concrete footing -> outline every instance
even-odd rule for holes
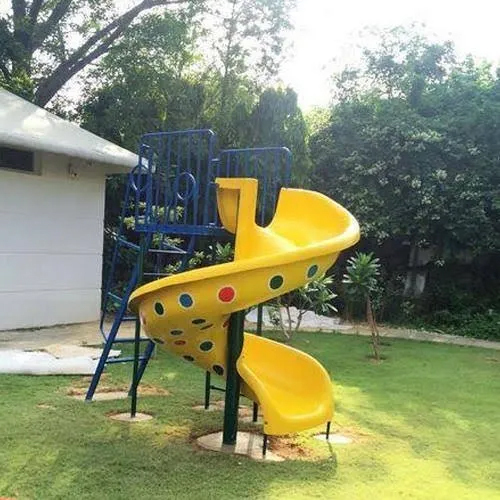
[[[219,432],[199,437],[196,442],[200,447],[212,451],[246,456],[255,460],[278,462],[284,461],[284,459],[268,450],[264,458],[262,453],[263,439],[262,435],[246,432],[238,432],[236,445],[224,445],[222,442],[222,432]]]

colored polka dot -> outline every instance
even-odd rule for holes
[[[171,330],[170,333],[171,335],[176,336],[182,335],[184,333],[183,330],[177,329],[173,329],[175,330]]]
[[[194,361],[194,357],[193,357],[189,355],[184,355],[183,358],[187,361],[192,362]]]
[[[307,275],[308,278],[313,278],[317,272],[318,270],[318,266],[314,264],[315,265],[312,265],[308,268]]]
[[[205,330],[210,328],[214,325],[210,323],[211,324],[203,325],[205,326],[201,327],[201,330]]]
[[[153,341],[160,344],[164,344],[164,341],[161,339],[156,337],[152,339],[154,340]]]
[[[213,371],[218,375],[222,376],[224,373],[224,368],[222,366],[218,365],[213,365]]]
[[[165,311],[164,312],[164,307],[162,303],[160,302],[156,302],[154,305],[155,312],[159,315],[163,315]]]
[[[229,317],[225,322],[224,320],[223,326],[224,328],[228,327],[229,323]]]
[[[180,346],[187,344],[185,340],[176,340],[174,343],[175,345]]]
[[[228,303],[234,300],[236,293],[233,287],[229,286],[228,286],[221,288],[218,293],[218,299],[222,302]]]
[[[213,347],[214,345],[212,341],[203,341],[199,346],[199,347],[201,351],[206,352],[210,351]]]
[[[201,324],[206,322],[206,320],[202,318],[199,318],[192,320],[192,323],[195,324]]]
[[[271,289],[275,290],[281,287],[282,286],[284,281],[283,276],[279,275],[276,275],[272,277],[269,282],[269,285]]]
[[[189,308],[193,306],[194,301],[191,295],[187,293],[182,293],[179,297],[179,302],[181,306],[185,308]]]

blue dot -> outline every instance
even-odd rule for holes
[[[185,308],[191,308],[194,302],[193,299],[191,295],[187,293],[182,293],[179,297],[179,302],[181,306]]]
[[[164,307],[162,303],[160,302],[156,302],[154,305],[155,312],[159,315],[163,315],[165,311],[164,312]]]
[[[175,329],[170,331],[170,334],[174,336],[182,335],[183,334],[183,330]]]
[[[191,321],[193,322],[191,323],[196,324],[201,324],[206,322],[206,320],[202,318],[197,318]]]

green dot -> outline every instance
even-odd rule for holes
[[[212,349],[214,345],[212,341],[205,341],[201,343],[199,347],[201,351],[207,352],[211,350]]]
[[[269,285],[271,289],[275,290],[281,287],[284,281],[283,276],[279,275],[274,275],[270,280]]]
[[[165,311],[164,312],[164,307],[162,303],[158,302],[157,301],[154,305],[155,312],[159,315],[163,315]]]
[[[213,369],[216,374],[222,376],[224,373],[224,368],[220,365],[213,365]]]
[[[188,355],[184,355],[183,357],[186,361],[193,362],[194,360],[194,358],[192,356]]]
[[[307,272],[307,277],[310,278],[314,277],[318,270],[318,266],[314,264],[310,266]]]

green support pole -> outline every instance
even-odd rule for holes
[[[136,416],[137,404],[137,389],[138,387],[137,380],[140,352],[140,340],[141,326],[139,317],[137,317],[135,321],[134,350],[133,373],[131,391],[130,390],[131,398],[131,404],[130,415],[132,419]],[[143,275],[143,265],[146,242],[145,236],[141,233],[140,246],[137,268],[137,281],[136,286],[139,286],[142,281]]]
[[[263,304],[259,304],[257,310],[257,322],[256,335],[261,336],[262,336],[263,313]],[[255,401],[253,404],[253,413],[252,420],[255,424],[258,420],[258,405]]]
[[[208,370],[205,374],[205,397],[204,406],[205,410],[208,410],[210,405],[210,398],[211,378],[211,374]]]
[[[208,370],[205,375],[205,395],[204,406],[207,411],[210,405],[211,385],[211,374]],[[210,257],[211,265],[215,265],[216,261],[216,254],[215,239],[211,237],[210,241],[211,245],[211,252]]]
[[[236,444],[240,390],[240,377],[236,368],[236,363],[241,353],[243,345],[243,339],[245,311],[239,311],[232,314],[230,318],[228,337],[228,346],[226,370],[226,385],[223,434],[223,444],[228,445],[232,445]]]

